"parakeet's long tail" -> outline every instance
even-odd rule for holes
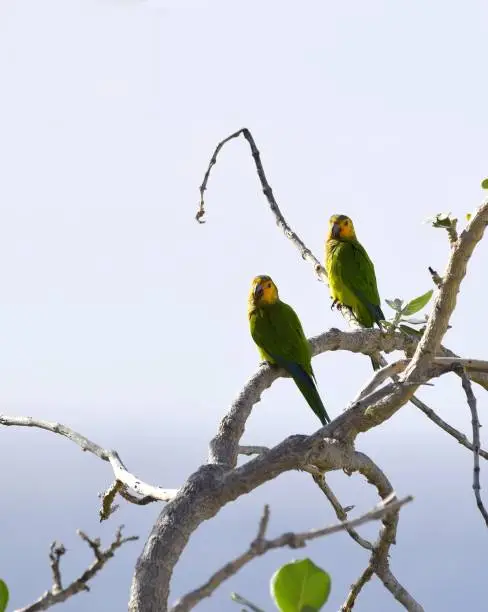
[[[331,422],[331,420],[326,411],[313,379],[300,367],[300,373],[297,374],[290,372],[295,382],[311,408],[317,416],[322,424],[325,425]]]
[[[278,365],[284,368],[291,376],[300,390],[310,407],[317,416],[323,425],[330,424],[331,420],[326,411],[318,391],[313,377],[308,374],[302,366],[297,363],[285,359],[278,355],[272,354],[272,357]]]

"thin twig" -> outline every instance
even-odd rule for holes
[[[124,544],[128,542],[137,540],[139,536],[122,537],[122,533],[123,525],[117,529],[117,530],[113,541],[107,549],[101,549],[100,539],[93,540],[80,530],[77,533],[89,546],[93,550],[95,559],[83,573],[67,587],[63,589],[61,580],[60,563],[61,556],[65,554],[66,550],[62,544],[52,543],[50,550],[50,558],[53,577],[53,586],[50,591],[45,592],[36,602],[26,607],[17,610],[16,612],[38,612],[49,608],[54,605],[65,601],[77,594],[83,591],[89,591],[88,582],[102,569],[109,559],[113,557],[116,550]]]
[[[232,594],[231,592],[231,600],[239,604],[246,606],[252,612],[264,612],[263,610],[247,599],[237,593],[233,592]],[[242,612],[247,612],[247,610],[243,608]]]
[[[481,497],[479,454],[480,454],[480,435],[479,431],[480,427],[477,410],[477,401],[472,388],[471,381],[464,370],[461,375],[463,389],[466,395],[467,402],[471,412],[473,436],[473,489],[477,505],[488,527],[488,514],[483,504]]]
[[[435,411],[422,401],[415,396],[409,401],[417,407],[431,420],[439,427],[458,441],[461,445],[474,452],[474,447],[465,435],[438,416]],[[488,460],[488,452],[482,449],[480,449],[478,454],[486,460]]]
[[[200,187],[200,202],[199,209],[196,215],[196,220],[201,223],[206,211],[205,210],[204,193],[206,189],[212,167],[215,165],[219,153],[223,146],[231,140],[237,138],[242,135],[248,142],[262,189],[270,207],[271,211],[275,217],[277,226],[281,229],[284,234],[298,250],[302,258],[313,266],[315,273],[319,279],[328,285],[327,273],[325,268],[286,221],[279,207],[267,178],[261,161],[260,154],[253,137],[250,131],[246,128],[242,128],[218,143],[215,149]],[[340,308],[339,310],[351,328],[356,328],[361,327],[349,308]]]
[[[488,202],[484,202],[476,211],[466,227],[452,245],[451,253],[441,287],[437,293],[431,307],[431,312],[424,332],[417,346],[411,363],[404,372],[404,377],[416,380],[427,370],[433,359],[438,353],[444,336],[448,328],[450,318],[456,306],[458,293],[462,282],[466,274],[468,262],[477,245],[483,237],[488,221]]]
[[[357,598],[361,590],[364,586],[371,578],[374,574],[374,571],[371,565],[369,564],[360,576],[356,582],[352,585],[350,590],[344,603],[340,608],[340,612],[350,612],[353,608],[355,604]]]
[[[52,593],[54,594],[59,593],[62,589],[62,582],[60,570],[60,563],[61,557],[67,552],[63,544],[60,544],[55,541],[51,544],[49,556],[53,580]]]
[[[291,228],[285,219],[276,201],[271,187],[268,181],[260,158],[260,154],[253,137],[247,128],[242,128],[218,143],[210,161],[201,186],[200,187],[200,203],[196,218],[201,224],[205,211],[204,193],[206,189],[212,167],[215,165],[219,153],[223,146],[231,140],[237,138],[242,135],[246,139],[249,144],[264,194],[270,206],[272,212],[276,218],[277,224],[287,237],[299,251],[303,259],[310,262],[313,265],[316,272],[323,282],[327,283],[327,275],[325,269],[311,251]]]
[[[383,367],[375,372],[372,378],[359,392],[352,403],[355,403],[360,401],[371,393],[381,384],[389,378],[401,372],[406,368],[410,361],[410,359],[403,359],[393,362]]]
[[[430,407],[414,395],[411,397],[410,402],[422,411],[426,416],[447,433],[456,439],[462,445],[472,451],[475,450],[473,446],[465,435],[438,416]],[[460,365],[467,367],[473,366],[473,371],[480,371],[488,365],[488,362],[480,360],[457,358],[459,357],[437,357],[432,361],[436,364],[451,368],[455,365],[454,371],[460,376]],[[380,370],[378,370],[357,397],[363,396],[364,392],[369,390],[371,392],[378,380],[382,381],[383,377],[380,373],[387,370],[389,365],[393,366],[397,364],[407,364],[412,360],[409,359],[405,360],[401,360],[385,366]],[[488,461],[488,452],[480,448],[479,455]],[[399,380],[398,376],[390,371],[391,378],[395,382]],[[381,361],[382,365],[387,363],[382,356]]]
[[[313,479],[325,495],[331,504],[339,520],[347,523],[348,518],[346,512],[333,492],[328,485],[323,474],[318,475],[313,475]],[[345,529],[352,539],[364,548],[371,551],[373,548],[373,544],[361,537],[355,529],[349,526],[348,525]]]
[[[63,424],[21,416],[11,416],[0,414],[0,425],[7,426],[30,427],[42,429],[65,437],[76,444],[84,451],[88,451],[104,461],[109,462],[114,472],[115,480],[120,482],[140,495],[147,496],[160,501],[169,501],[175,497],[178,489],[166,489],[146,483],[135,476],[127,470],[116,451],[103,448],[77,432]],[[112,487],[108,489],[109,495],[112,490]],[[129,497],[125,497],[130,501]]]
[[[171,608],[169,612],[186,612],[190,610],[205,598],[211,596],[215,589],[226,580],[237,573],[247,563],[273,549],[287,547],[295,549],[305,547],[308,541],[335,533],[364,524],[373,520],[381,519],[390,514],[398,512],[401,507],[414,499],[411,495],[401,499],[379,504],[373,509],[357,518],[321,529],[298,533],[285,533],[275,539],[269,540],[265,539],[266,530],[269,520],[269,507],[265,506],[260,522],[257,536],[246,552],[228,563],[216,572],[205,584],[184,596]]]

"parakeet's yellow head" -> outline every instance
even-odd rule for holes
[[[332,215],[329,221],[329,230],[327,238],[336,240],[341,239],[356,239],[354,227],[352,220],[346,215]]]
[[[252,284],[249,298],[252,303],[257,306],[265,304],[274,304],[278,299],[278,289],[270,277],[266,275],[259,275],[254,278]]]

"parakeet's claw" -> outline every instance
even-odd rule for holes
[[[354,319],[355,320],[357,320],[355,316],[354,315],[353,309],[348,305],[341,303],[339,303],[337,304],[337,308],[342,314],[342,310],[345,309],[349,312]]]
[[[331,310],[335,309],[334,308],[338,303],[338,299],[336,299],[338,298],[334,299],[331,306]],[[339,309],[339,306],[338,307]]]

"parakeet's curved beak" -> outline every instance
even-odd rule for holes
[[[264,289],[261,283],[259,283],[255,286],[253,294],[254,300],[258,300],[263,296],[264,290]]]
[[[338,223],[334,223],[331,231],[332,237],[336,239],[340,237],[340,235],[341,229],[339,224]]]

